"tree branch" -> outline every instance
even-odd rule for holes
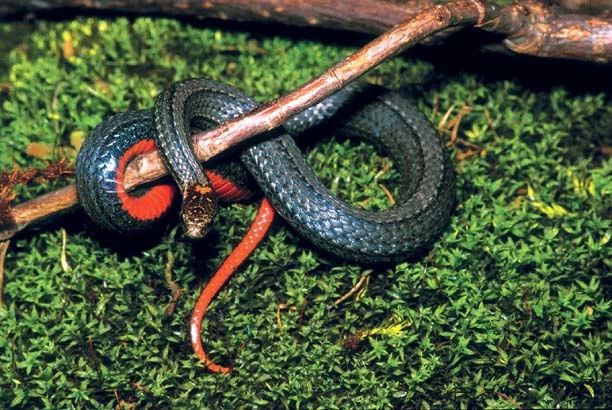
[[[402,4],[385,0],[234,0],[74,0],[6,0],[0,7],[0,14],[39,11],[51,11],[63,8],[74,8],[82,10],[109,10],[136,13],[156,13],[194,16],[200,18],[257,22],[270,22],[298,26],[311,26],[375,34],[379,34],[433,6],[433,0],[405,0]],[[512,20],[512,35],[504,43],[507,48],[518,53],[544,57],[570,58],[591,61],[610,62],[612,52],[612,20],[609,14],[608,18],[574,14],[565,14],[560,7],[545,5],[551,1],[539,0],[524,0],[507,6],[501,14],[503,18]],[[603,10],[612,8],[612,0],[556,0],[561,4],[574,10]],[[525,31],[518,30],[521,24]]]
[[[543,53],[548,56],[580,58],[588,55],[602,61],[610,61],[612,57],[612,24],[596,20],[590,21],[559,19],[557,14],[539,3],[530,1],[506,7],[500,9],[484,0],[458,0],[430,8],[392,29],[297,90],[242,117],[228,122],[213,130],[193,135],[196,156],[204,162],[252,136],[271,130],[280,125],[289,117],[318,102],[397,53],[431,35],[451,27],[473,25],[481,29],[506,35],[507,46],[525,53]],[[71,210],[79,204],[75,187],[71,185],[0,212],[0,240],[8,239],[26,227],[49,217]],[[152,181],[166,174],[166,170],[157,151],[137,158],[128,165],[124,180],[127,190],[140,184]],[[564,48],[556,49],[551,45],[565,38]],[[585,33],[581,24],[600,29]],[[101,0],[87,2],[109,4],[114,2]],[[256,0],[257,4],[268,4],[271,0]],[[242,2],[225,0],[217,3],[225,4]],[[593,31],[601,33],[594,37],[590,36]],[[290,0],[280,0],[276,4],[283,4]]]
[[[504,45],[515,52],[534,56],[583,60],[607,63],[612,62],[612,19],[600,18],[575,14],[564,14],[557,8],[545,6],[542,2],[530,0],[516,3],[504,9],[497,19],[490,22],[490,26],[480,27],[485,30],[506,34]]]
[[[103,0],[9,0],[0,5],[0,13],[6,14],[11,13],[39,11],[49,11],[65,8],[77,8],[83,10],[110,10],[142,14],[155,13],[174,15],[184,15],[225,20],[278,23],[297,26],[316,26],[375,34],[379,34],[434,5],[433,0],[408,0],[402,5],[383,0],[310,0],[306,1],[292,0],[212,0],[206,1],[194,0]]]

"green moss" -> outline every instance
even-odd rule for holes
[[[603,407],[610,401],[610,228],[611,160],[593,159],[591,153],[612,113],[608,95],[559,87],[539,91],[515,79],[487,79],[476,73],[453,72],[443,65],[408,55],[393,59],[370,74],[368,79],[405,92],[436,125],[453,105],[452,119],[464,104],[473,108],[462,120],[458,137],[484,148],[479,154],[457,163],[459,202],[450,227],[427,256],[395,266],[374,268],[364,292],[335,307],[333,303],[371,269],[347,264],[320,253],[280,221],[266,241],[213,303],[202,335],[213,359],[234,362],[235,370],[229,377],[208,374],[192,355],[186,324],[198,291],[240,237],[254,213],[254,205],[231,205],[221,210],[212,235],[197,244],[167,235],[134,248],[133,241],[100,237],[81,214],[66,223],[69,235],[67,251],[72,270],[64,273],[60,264],[61,234],[58,224],[13,242],[6,264],[5,309],[0,311],[0,407],[115,408],[119,400],[147,408],[236,407],[240,406],[353,408],[481,406],[494,407]],[[0,166],[45,164],[24,154],[30,141],[68,146],[70,132],[89,131],[110,112],[151,106],[155,94],[175,80],[203,76],[228,82],[264,102],[293,89],[353,51],[358,44],[344,45],[250,32],[224,31],[164,19],[120,18],[36,23],[9,44],[1,77],[11,85],[0,97]],[[389,205],[379,183],[391,184],[393,172],[377,178],[388,162],[365,144],[327,141],[308,152],[309,163],[342,197],[375,210]],[[163,313],[172,296],[163,279],[167,251],[176,253],[175,280],[187,290],[171,318]],[[346,350],[341,343],[348,334],[398,323],[409,324],[396,334],[375,334],[364,339],[357,350]],[[16,38],[14,23],[0,25],[2,36]],[[75,57],[63,58],[63,43],[70,36]],[[21,200],[49,189],[44,186],[25,190]],[[282,327],[276,316],[279,303],[296,307],[282,311]],[[554,204],[567,212],[541,212]]]

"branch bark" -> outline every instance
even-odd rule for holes
[[[83,10],[111,10],[143,14],[154,13],[195,16],[201,18],[257,22],[270,22],[300,26],[316,26],[375,34],[378,34],[434,5],[433,0],[408,0],[402,5],[383,0],[310,0],[306,1],[292,0],[136,0],[41,0],[7,0],[0,7],[0,13],[7,13],[39,11],[49,11],[65,8],[77,8]]]
[[[531,1],[517,2],[503,10],[498,19],[490,22],[491,26],[481,26],[485,30],[506,34],[504,45],[516,53],[545,57],[596,61],[602,63],[608,63],[612,61],[612,19],[575,14],[563,14],[559,8],[545,6],[541,1]]]
[[[64,8],[75,8],[81,10],[109,10],[136,13],[156,13],[194,16],[200,18],[257,22],[269,22],[300,26],[311,26],[375,34],[379,34],[433,6],[433,0],[406,0],[401,3],[379,0],[209,0],[56,0],[6,0],[0,7],[0,14],[58,10]],[[501,15],[502,19],[511,20],[509,32],[497,29],[491,30],[509,35],[504,43],[508,49],[518,53],[544,57],[567,58],[601,62],[612,61],[612,16],[602,17],[563,13],[559,7],[547,6],[545,0],[526,0],[517,2],[505,8]],[[556,0],[563,5],[570,6],[575,10],[612,9],[612,0]]]
[[[197,156],[200,160],[205,161],[252,136],[271,130],[280,125],[290,116],[318,102],[397,53],[431,35],[451,27],[472,25],[481,29],[505,35],[508,47],[527,53],[538,52],[548,56],[577,58],[589,56],[604,61],[612,60],[612,24],[598,20],[568,20],[566,16],[562,19],[553,11],[532,0],[500,9],[484,0],[458,0],[430,8],[392,29],[297,90],[238,119],[228,122],[213,130],[193,136]],[[71,185],[19,205],[0,213],[0,240],[8,239],[31,224],[70,210],[79,205],[75,187]],[[127,168],[124,182],[128,189],[163,176],[167,172],[157,151],[135,159]],[[593,30],[585,32],[584,24],[591,28],[599,27],[598,36],[592,37]],[[562,49],[551,48],[552,43],[565,39]],[[268,4],[273,0],[255,0],[257,4]],[[110,4],[111,0],[87,2]],[[243,4],[238,0],[217,2]],[[291,0],[279,0],[276,4],[283,4]]]

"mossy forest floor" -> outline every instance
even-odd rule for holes
[[[213,303],[202,334],[212,358],[236,366],[231,376],[209,374],[194,357],[188,339],[188,319],[199,290],[245,230],[256,209],[253,203],[223,207],[211,235],[195,244],[170,231],[142,242],[102,235],[79,213],[13,240],[6,261],[5,305],[0,311],[0,408],[233,408],[241,406],[350,408],[431,407],[604,407],[612,402],[610,371],[610,303],[612,162],[600,148],[611,146],[612,108],[604,70],[587,65],[526,59],[460,56],[457,44],[454,57],[442,55],[450,50],[411,52],[391,60],[367,76],[367,80],[404,92],[440,130],[456,163],[458,203],[449,228],[426,254],[396,266],[364,267],[343,262],[316,250],[279,220],[268,238]],[[156,93],[175,80],[201,76],[228,82],[263,102],[296,88],[366,42],[366,37],[252,26],[183,22],[161,18],[75,17],[68,20],[1,23],[0,96],[0,168],[43,166],[61,154],[74,160],[74,145],[103,118],[113,112],[151,107]],[[394,175],[388,160],[363,143],[330,139],[308,149],[308,161],[337,194],[369,210],[390,206],[383,187],[392,188]],[[184,291],[171,317],[164,312],[172,297],[164,275],[170,252],[175,258],[172,277]],[[68,182],[20,187],[18,200],[24,200]],[[336,301],[366,275],[367,280],[361,290],[337,305]],[[63,229],[67,236],[66,254],[71,270],[61,267]],[[348,347],[345,339],[361,334],[361,342]],[[450,144],[455,124],[457,140]]]

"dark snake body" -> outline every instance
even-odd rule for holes
[[[451,164],[441,142],[432,127],[420,112],[398,94],[378,88],[350,84],[335,94],[292,118],[283,125],[289,133],[243,147],[240,159],[279,214],[295,229],[317,246],[340,257],[361,262],[377,262],[402,260],[432,243],[447,225],[454,204],[454,181]],[[155,121],[147,111],[117,115],[101,123],[85,142],[77,160],[77,187],[80,199],[87,213],[98,223],[107,228],[124,232],[141,226],[121,213],[121,206],[114,197],[113,162],[135,140],[156,134],[155,129],[179,127],[177,121],[194,124],[199,128],[214,126],[253,110],[258,104],[240,91],[220,83],[198,79],[180,82],[161,94],[156,103]],[[372,142],[392,159],[401,176],[400,198],[395,206],[387,210],[374,212],[358,209],[338,198],[325,187],[310,168],[290,134],[295,135],[313,127]],[[178,182],[194,177],[202,183],[201,175],[190,172],[194,165],[185,151],[190,150],[188,138],[178,139],[163,132],[155,138],[170,171]]]

